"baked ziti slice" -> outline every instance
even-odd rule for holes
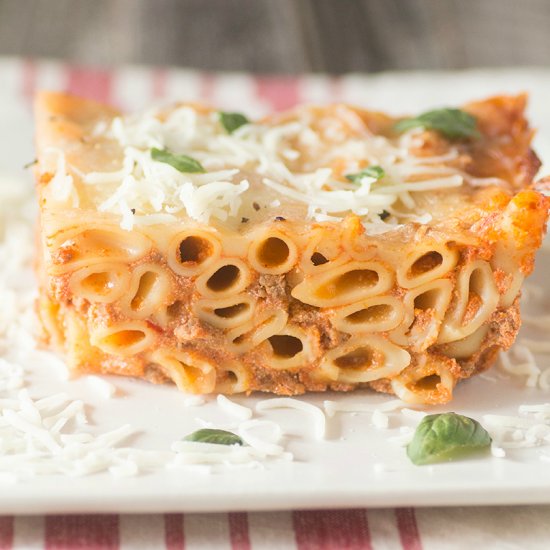
[[[524,117],[525,97],[495,97],[456,109],[439,109],[401,120],[346,105],[304,106],[252,122],[240,113],[225,113],[197,104],[180,104],[126,116],[107,106],[59,93],[40,93],[36,102],[38,163],[35,171],[40,209],[38,267],[40,288],[39,311],[47,343],[63,352],[70,368],[75,372],[112,373],[174,383],[185,393],[265,391],[285,395],[327,390],[348,391],[361,386],[395,394],[407,402],[435,404],[450,401],[456,383],[490,367],[499,351],[512,345],[520,325],[519,297],[522,281],[530,273],[545,230],[549,206],[544,181],[532,183],[540,163],[530,147],[532,133]]]

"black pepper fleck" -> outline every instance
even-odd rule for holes
[[[134,214],[135,216],[136,210],[137,209],[132,208],[131,210],[132,214]]]
[[[390,214],[387,210],[383,210],[379,215],[380,219],[383,220],[384,220],[390,216]]]
[[[243,217],[241,219],[241,223],[247,223],[249,220],[249,218]]]
[[[281,216],[277,216],[276,218],[275,216],[275,221],[285,221],[285,218]]]
[[[260,210],[260,206],[257,202],[253,202],[252,205],[255,211],[259,211]]]

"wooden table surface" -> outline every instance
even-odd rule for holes
[[[210,70],[240,70],[258,72],[292,73],[314,71],[335,73],[400,69],[439,69],[484,66],[547,65],[550,60],[550,0],[0,0],[0,55],[17,55],[51,57],[93,64],[147,63],[185,66]]]

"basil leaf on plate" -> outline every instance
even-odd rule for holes
[[[459,109],[451,108],[444,108],[425,112],[416,117],[404,119],[395,124],[394,129],[398,132],[404,132],[417,127],[422,127],[429,130],[435,130],[451,140],[458,139],[464,139],[479,136],[475,117]]]
[[[381,179],[385,176],[385,172],[383,168],[377,165],[369,166],[357,173],[347,174],[345,176],[350,182],[357,184],[361,183],[362,178],[366,177],[373,178],[377,180]]]
[[[203,428],[205,429],[200,429],[188,435],[183,438],[184,441],[198,442],[225,445],[244,445],[243,439],[231,432],[219,429]]]
[[[230,134],[242,126],[249,123],[249,119],[244,115],[240,113],[230,112],[220,112],[219,115],[220,121],[225,130]]]
[[[202,173],[206,171],[200,162],[186,155],[172,153],[166,149],[153,148],[151,151],[151,158],[156,161],[168,164],[177,170],[183,173]]]
[[[416,430],[413,438],[407,447],[407,455],[414,464],[420,465],[446,461],[451,461],[489,448],[491,444],[491,438],[486,430],[475,420],[456,413],[448,413],[429,415],[423,418]]]

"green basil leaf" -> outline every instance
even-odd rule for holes
[[[361,183],[361,179],[365,177],[374,178],[378,180],[385,176],[385,172],[382,167],[376,165],[374,166],[370,166],[364,169],[357,173],[350,174],[346,174],[345,177],[350,181],[357,184]]]
[[[151,156],[153,160],[168,164],[177,170],[183,173],[203,173],[205,170],[201,163],[194,159],[186,155],[172,153],[166,149],[153,148],[151,151]]]
[[[475,420],[459,414],[452,412],[425,416],[419,424],[412,440],[407,447],[407,455],[414,464],[420,465],[453,460],[490,448],[491,438],[486,430]]]
[[[230,112],[220,112],[219,115],[220,121],[226,131],[230,134],[242,126],[250,122],[248,118],[244,115],[240,113]]]
[[[240,437],[233,433],[225,430],[204,428],[196,431],[188,435],[183,438],[184,441],[200,442],[213,444],[228,445],[244,445],[243,441]]]
[[[394,127],[397,132],[403,132],[418,127],[437,131],[450,139],[464,139],[474,137],[478,137],[479,133],[476,127],[476,121],[475,117],[459,109],[447,108],[443,108],[426,112],[416,117],[404,119],[396,123]]]

